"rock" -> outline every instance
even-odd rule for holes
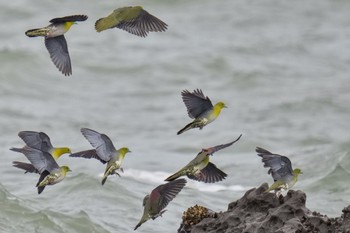
[[[228,205],[228,210],[224,212],[216,213],[209,211],[204,207],[194,206],[185,211],[183,217],[183,221],[178,231],[180,233],[228,233],[269,233],[273,232],[278,233],[345,233],[350,233],[350,206],[343,209],[343,213],[341,217],[333,218],[328,217],[319,213],[310,211],[305,205],[306,201],[306,193],[299,191],[289,190],[286,196],[278,196],[274,193],[267,193],[268,185],[265,183],[258,188],[254,188],[246,192],[242,198]],[[197,212],[199,216],[195,216]]]

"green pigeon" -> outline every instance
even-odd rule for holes
[[[67,43],[64,35],[71,27],[75,22],[79,21],[83,21],[87,20],[88,16],[84,15],[73,15],[64,17],[51,19],[50,22],[51,24],[47,26],[42,28],[32,29],[25,32],[28,37],[32,37],[45,36],[45,45],[50,55],[52,61],[59,70],[66,76],[68,76],[72,74],[71,60],[70,59]]]
[[[17,151],[24,154],[35,168],[39,171],[40,176],[39,180],[36,185],[38,190],[38,194],[42,193],[47,185],[53,185],[62,181],[66,177],[67,172],[71,171],[68,166],[59,166],[53,157],[48,152],[44,152],[40,150],[26,146]]]
[[[95,28],[97,32],[100,32],[112,28],[118,28],[126,31],[132,34],[142,37],[146,37],[149,32],[161,32],[166,30],[168,25],[159,19],[145,11],[141,6],[127,6],[129,7],[124,7],[114,10],[111,14],[106,17],[98,19],[95,24]]]
[[[272,175],[274,182],[269,188],[266,192],[273,190],[278,191],[282,188],[284,189],[288,189],[292,188],[297,181],[298,177],[302,173],[301,169],[297,168],[293,170],[291,162],[288,157],[277,154],[274,154],[262,148],[258,147],[257,146],[256,151],[261,158],[262,156],[262,162],[264,163],[264,167],[269,167],[268,174]]]
[[[50,140],[49,136],[43,132],[27,131],[19,131],[18,135],[26,144],[29,147],[50,153],[56,161],[61,155],[62,155],[66,153],[71,153],[71,152],[70,148],[66,147],[53,147]],[[39,171],[31,164],[17,161],[13,161],[13,166],[22,169],[26,171],[25,173],[29,172],[32,173],[39,173]],[[17,152],[22,152],[22,148],[11,148],[10,150]]]
[[[89,158],[87,159],[94,158],[100,160],[103,164],[107,162],[107,164],[102,181],[103,186],[106,181],[108,176],[113,174],[120,175],[115,171],[119,169],[122,171],[121,165],[124,159],[126,154],[131,151],[127,147],[123,147],[117,150],[115,148],[112,142],[108,136],[104,134],[101,134],[93,130],[86,128],[82,128],[81,132],[83,135],[95,149],[78,152],[70,155],[70,157],[76,157]]]
[[[143,200],[143,204],[144,210],[141,219],[134,229],[135,230],[148,220],[152,218],[154,220],[165,212],[164,208],[169,204],[169,202],[173,200],[177,195],[184,187],[186,183],[186,179],[178,179],[159,186],[152,190],[150,194],[145,196]]]
[[[220,150],[230,146],[236,142],[240,139],[242,135],[240,135],[237,139],[229,143],[219,145],[205,149],[202,149],[192,161],[191,161],[184,167],[174,174],[168,177],[165,181],[171,181],[177,179],[177,178],[185,175],[189,178],[198,181],[208,183],[213,183],[218,182],[226,178],[227,174],[217,168],[215,164],[209,162],[209,155],[213,155],[216,152]]]
[[[192,92],[184,89],[181,93],[183,101],[187,109],[188,114],[190,118],[195,119],[190,123],[188,124],[182,129],[177,132],[178,135],[190,129],[197,128],[201,129],[208,124],[212,122],[220,115],[222,108],[228,108],[223,102],[217,102],[214,106],[208,96],[205,97],[201,89],[197,89]]]

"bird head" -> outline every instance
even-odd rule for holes
[[[297,168],[293,170],[293,172],[295,175],[299,175],[304,173],[300,170],[302,169]]]
[[[222,108],[226,108],[228,107],[224,104],[226,103],[220,102],[219,102],[215,105],[219,108],[222,109]]]
[[[61,148],[62,155],[63,154],[67,153],[71,154],[71,149],[67,147],[65,147]]]
[[[124,147],[123,147],[119,149],[120,154],[124,155],[130,152],[132,152],[128,149],[130,148]]]
[[[52,151],[52,156],[56,159],[57,159],[62,155],[67,153],[71,154],[71,152],[70,148],[66,147],[62,147],[60,148],[55,148],[53,152]]]
[[[67,166],[62,166],[61,168],[64,173],[71,172],[71,169]]]

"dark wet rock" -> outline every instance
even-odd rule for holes
[[[350,206],[344,208],[342,216],[334,218],[330,218],[317,212],[313,212],[305,207],[306,199],[306,194],[301,191],[289,190],[286,196],[278,196],[274,193],[265,193],[269,186],[265,183],[258,188],[254,188],[246,192],[242,198],[228,205],[228,210],[224,212],[206,214],[205,207],[200,207],[197,212],[201,213],[201,217],[194,216],[196,212],[194,207],[189,208],[188,212],[184,212],[183,221],[178,231],[180,233],[260,233],[350,233]],[[196,219],[197,222],[186,220],[186,216],[191,216],[191,219]]]

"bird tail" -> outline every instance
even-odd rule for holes
[[[45,188],[45,187],[47,184],[47,182],[43,182],[47,175],[48,176],[50,174],[46,169],[45,171],[41,173],[40,177],[36,185],[36,186],[38,190],[38,194],[41,194]]]
[[[107,179],[108,175],[104,175],[104,176],[101,183],[103,184],[101,185],[104,185]]]
[[[177,135],[179,135],[186,131],[196,127],[199,127],[195,125],[194,122],[192,122],[188,124],[183,128],[177,132]]]
[[[174,174],[165,179],[165,181],[172,181],[180,177],[180,176],[184,175],[182,171],[179,171]]]
[[[29,37],[45,36],[47,36],[47,33],[50,31],[46,28],[40,28],[36,29],[32,29],[25,32],[25,34]]]
[[[139,227],[145,222],[148,220],[148,219],[143,216],[139,223],[135,226],[134,230],[135,230]]]
[[[10,148],[11,151],[13,151],[17,152],[22,153],[23,149],[24,148]]]

